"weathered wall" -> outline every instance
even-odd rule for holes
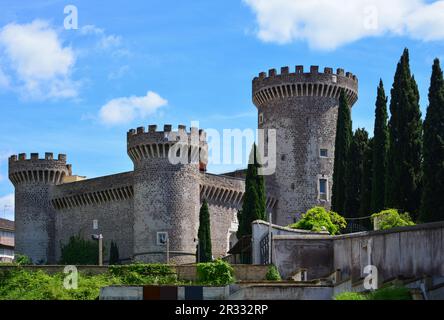
[[[364,276],[363,271],[364,267],[371,264],[376,266],[381,281],[398,276],[420,276],[424,275],[439,276],[444,276],[444,223],[440,222],[381,231],[375,231],[334,237],[334,269],[341,269],[343,278],[351,277],[353,282],[358,280]]]
[[[92,234],[103,234],[105,249],[105,261],[109,258],[110,242],[114,241],[118,246],[120,260],[132,259],[133,241],[133,217],[132,172],[124,173],[60,185],[55,188],[54,195],[52,202],[57,209],[56,216],[56,252],[57,262],[60,258],[60,245],[68,243],[70,237],[79,234],[86,239],[91,239]],[[98,229],[93,231],[93,220],[98,220]]]
[[[279,75],[274,68],[270,70],[268,74],[261,73],[253,81],[253,102],[257,106],[259,115],[259,129],[276,129],[276,173],[266,177],[267,190],[278,199],[277,213],[273,220],[274,223],[285,226],[293,222],[295,218],[314,206],[319,205],[330,208],[337,114],[340,92],[344,89],[351,106],[357,101],[357,78],[349,73],[345,74],[341,68],[334,75],[331,68],[326,68],[324,73],[319,73],[317,66],[312,66],[309,73],[304,73],[303,66],[298,66],[295,73],[290,73],[288,67],[282,68]],[[328,190],[325,200],[319,196],[319,178],[328,179]],[[320,157],[320,148],[328,150],[328,157]],[[267,151],[267,138],[265,143]]]

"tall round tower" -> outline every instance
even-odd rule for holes
[[[325,68],[323,73],[319,73],[319,66],[312,66],[309,73],[304,73],[303,66],[296,66],[295,73],[290,73],[288,67],[283,67],[278,75],[275,69],[269,70],[268,76],[263,72],[253,80],[253,102],[258,110],[258,129],[276,129],[276,170],[274,174],[266,177],[266,183],[267,191],[278,199],[278,203],[274,222],[280,225],[287,225],[294,222],[295,218],[312,207],[317,205],[330,208],[334,159],[337,114],[340,94],[343,89],[346,94],[350,107],[358,100],[358,81],[355,75],[340,69],[334,74],[332,68]],[[267,138],[265,143],[267,147]]]
[[[53,188],[58,184],[62,183],[64,176],[71,174],[71,166],[66,164],[66,155],[60,154],[57,159],[53,159],[53,153],[45,153],[45,159],[39,159],[38,153],[31,153],[30,159],[27,159],[26,154],[22,153],[17,156],[14,155],[9,158],[9,177],[15,188],[15,252],[30,257],[34,263],[55,263],[55,211],[50,202]]]
[[[134,259],[149,262],[165,262],[168,250],[169,261],[173,263],[188,263],[195,262],[196,242],[199,220],[200,199],[199,194],[199,148],[205,143],[202,138],[205,135],[196,128],[192,128],[188,133],[185,126],[180,125],[178,131],[172,131],[171,125],[165,125],[163,131],[156,131],[158,126],[150,125],[147,132],[141,127],[129,131],[127,136],[128,148],[128,153],[134,164]],[[168,237],[168,246],[165,242]]]

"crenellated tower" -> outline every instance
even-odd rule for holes
[[[55,210],[50,202],[53,189],[55,186],[62,183],[65,176],[71,175],[71,166],[66,163],[66,155],[60,153],[57,159],[54,159],[53,153],[45,153],[44,159],[40,159],[38,153],[31,153],[29,160],[26,155],[23,153],[18,156],[14,155],[9,158],[9,177],[15,188],[15,249],[16,253],[24,254],[30,257],[34,263],[44,262],[50,264],[55,262]]]
[[[199,176],[199,152],[202,148],[206,148],[205,133],[193,127],[188,133],[184,125],[179,125],[178,130],[173,132],[171,125],[165,125],[163,131],[157,131],[157,125],[149,125],[147,133],[144,127],[130,130],[127,135],[127,148],[128,154],[134,164],[134,248],[133,252],[135,260],[150,262],[166,262],[166,244],[162,242],[167,236],[169,240],[169,254],[170,262],[177,263],[188,263],[195,262],[196,242],[199,220],[198,214],[200,209]]]
[[[288,67],[282,67],[279,75],[274,68],[267,73],[261,72],[258,77],[254,78],[252,91],[253,101],[258,110],[258,129],[276,129],[276,170],[274,174],[266,177],[266,190],[278,199],[276,215],[273,219],[275,223],[282,225],[293,223],[296,217],[312,207],[318,205],[330,208],[334,159],[337,114],[340,94],[343,89],[346,94],[350,107],[358,100],[358,78],[350,72],[345,73],[343,69],[337,69],[335,74],[332,68],[325,68],[323,73],[319,72],[319,66],[311,66],[310,72],[304,72],[303,66],[296,66],[295,72],[290,72]]]

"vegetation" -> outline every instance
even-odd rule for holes
[[[98,264],[98,241],[86,240],[79,235],[76,236],[72,236],[69,241],[67,245],[62,245],[61,250],[61,263],[68,265],[94,265]]]
[[[266,276],[266,280],[271,281],[282,281],[281,276],[276,266],[275,265],[271,265],[268,269]]]
[[[408,213],[400,213],[395,209],[387,209],[389,210],[384,210],[379,213],[371,215],[374,224],[378,224],[379,230],[385,230],[397,227],[399,227],[415,225]]]
[[[25,255],[17,254],[15,254],[14,259],[14,264],[23,265],[32,265],[32,259]]]
[[[333,300],[412,300],[412,297],[408,288],[399,286],[393,286],[389,287],[385,287],[369,292],[365,293],[349,292],[344,292],[335,296]]]
[[[361,186],[360,191],[361,189],[360,205],[358,215],[360,217],[364,217],[369,215],[373,212],[376,212],[371,210],[371,195],[373,176],[373,147],[374,143],[373,142],[374,138],[369,138],[364,154],[363,172],[362,175]],[[370,225],[367,226],[370,227]]]
[[[386,96],[382,80],[380,81],[377,92],[374,129],[373,148],[372,171],[371,203],[371,212],[378,212],[384,209],[386,176],[387,164],[387,155],[389,144],[389,134],[387,124],[388,115],[387,114],[387,96]]]
[[[109,264],[111,265],[115,265],[120,263],[118,246],[117,245],[114,241],[111,241],[110,249],[110,253]]]
[[[400,209],[411,213],[416,220],[420,204],[422,145],[422,125],[421,114],[419,106],[419,94],[416,82],[410,71],[408,49],[405,49],[403,54],[398,64],[391,93],[390,109],[391,115],[389,123],[390,141],[388,155],[388,161],[386,181],[386,207]]]
[[[251,223],[256,220],[266,220],[266,200],[264,176],[257,174],[260,167],[260,165],[258,160],[259,154],[255,143],[250,154],[246,177],[246,191],[244,197],[242,208],[238,213],[239,227],[237,233],[237,238],[239,239],[243,236],[252,234]]]
[[[353,136],[349,152],[347,159],[346,178],[347,183],[346,188],[345,205],[343,214],[348,217],[358,217],[361,202],[361,198],[363,194],[362,190],[364,178],[364,165],[368,147],[368,132],[364,129],[357,129]]]
[[[337,124],[337,130],[335,144],[335,154],[332,194],[332,210],[343,214],[345,209],[346,193],[347,180],[346,179],[347,160],[353,135],[352,130],[351,113],[348,104],[345,92],[342,90],[340,97]]]
[[[322,207],[314,207],[302,215],[301,219],[297,222],[289,226],[291,228],[298,229],[309,230],[317,232],[323,231],[327,231],[332,235],[341,233],[339,232],[346,227],[346,222],[344,218],[335,212],[331,211],[326,211],[326,209]]]
[[[176,275],[170,267],[166,265],[151,265],[137,264],[133,265],[111,266],[108,272],[98,275],[94,275],[83,273],[79,273],[78,289],[64,289],[63,284],[65,273],[48,274],[42,271],[28,271],[21,268],[0,271],[0,300],[90,300],[97,299],[101,288],[110,285],[136,285],[159,284],[183,284],[184,282],[178,281]]]
[[[422,202],[420,218],[421,222],[427,222],[440,221],[444,220],[444,203],[442,200],[442,194],[444,190],[444,84],[443,73],[441,69],[439,60],[435,59],[431,78],[431,82],[428,95],[429,99],[429,104],[424,123],[424,152],[423,171],[424,175],[423,179],[424,183],[422,197]]]
[[[198,239],[199,240],[197,248],[198,252],[197,253],[197,262],[208,262],[212,261],[212,249],[211,236],[210,221],[210,217],[207,200],[204,200],[200,210],[199,216],[199,220]]]
[[[218,259],[213,262],[203,263],[197,264],[197,269],[198,279],[199,283],[203,284],[219,286],[224,286],[235,282],[234,274],[234,270],[230,264],[220,259]]]

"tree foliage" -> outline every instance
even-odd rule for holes
[[[66,245],[61,245],[61,263],[68,265],[94,265],[98,264],[98,241],[84,240],[80,235],[76,235],[71,237]]]
[[[340,94],[337,124],[337,129],[335,141],[335,149],[332,194],[332,210],[343,214],[345,212],[346,192],[346,188],[347,182],[346,178],[347,162],[350,146],[353,134],[352,130],[351,113],[348,104],[345,92],[343,90]]]
[[[199,251],[197,257],[199,261],[196,262],[208,262],[212,261],[212,245],[211,238],[210,217],[209,210],[207,201],[204,200],[201,207],[199,215],[199,222],[198,237],[199,241],[198,248]]]
[[[109,264],[112,265],[118,264],[120,263],[119,252],[117,244],[113,241],[111,241],[110,248]]]
[[[324,207],[314,207],[303,214],[300,220],[293,224],[288,227],[295,229],[311,230],[316,232],[327,231],[332,235],[339,234],[341,230],[345,228],[347,224],[344,218],[335,212],[331,211],[327,211]]]
[[[411,226],[415,224],[408,213],[400,213],[395,209],[387,209],[389,210],[384,210],[371,216],[374,224],[377,224],[379,230],[385,230],[397,227]]]
[[[424,183],[422,197],[421,213],[420,220],[426,222],[440,221],[444,220],[444,201],[442,201],[442,197],[444,190],[444,86],[443,73],[441,69],[439,60],[435,58],[429,91],[429,104],[424,123],[424,160],[423,165]]]

